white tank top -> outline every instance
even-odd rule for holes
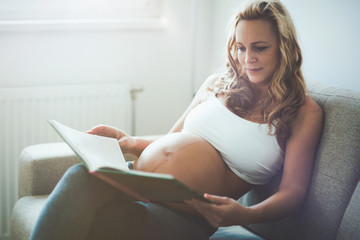
[[[207,100],[194,108],[187,116],[184,123],[183,131],[190,132],[203,138],[219,151],[223,159],[229,168],[238,176],[248,183],[258,185],[267,183],[282,167],[284,159],[284,154],[277,141],[276,136],[268,134],[269,130],[267,124],[262,124],[256,123],[243,119],[232,112],[218,100],[212,92]]]

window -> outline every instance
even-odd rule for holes
[[[136,27],[136,24],[144,24],[148,26],[155,26],[154,23],[162,23],[162,0],[31,0],[0,0],[0,30],[15,30],[24,27],[37,28],[51,25],[52,29],[60,26],[64,28],[77,25],[77,27],[92,26],[96,28],[108,26],[117,27],[123,27],[127,25],[131,28],[131,24]]]

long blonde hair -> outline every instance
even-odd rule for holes
[[[300,48],[297,39],[294,25],[285,7],[278,0],[253,0],[246,3],[235,16],[228,42],[227,48],[228,56],[226,64],[227,70],[216,84],[215,93],[226,96],[226,103],[227,107],[240,116],[245,116],[249,114],[249,110],[253,103],[253,94],[251,86],[237,57],[236,38],[235,34],[237,25],[240,20],[265,20],[270,22],[274,31],[277,35],[279,43],[280,60],[271,81],[268,92],[268,98],[265,102],[266,106],[272,106],[269,112],[263,108],[262,113],[263,121],[267,123],[269,127],[269,134],[273,133],[279,138],[287,138],[289,134],[289,125],[296,115],[300,106],[304,103],[306,90],[303,76],[301,71],[302,57]],[[275,131],[271,131],[273,126],[275,126]]]

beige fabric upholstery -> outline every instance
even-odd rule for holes
[[[12,230],[11,237],[12,235],[12,240],[29,239],[31,231],[33,228],[40,213],[40,212],[44,205],[48,195],[39,195],[35,196],[27,196],[22,198],[17,202],[12,215],[12,221],[11,226]]]
[[[49,144],[42,144],[26,147],[22,152],[20,157],[19,172],[19,198],[26,196],[49,194],[67,169],[72,165],[79,162],[78,158],[74,154],[72,150],[64,143],[53,143]]]
[[[70,148],[64,143],[52,143],[48,144],[42,144],[30,146],[25,148],[20,155],[19,172],[19,198],[13,210],[11,220],[11,239],[13,240],[28,239],[43,206],[48,196],[64,173],[70,166],[79,162],[78,159]]]

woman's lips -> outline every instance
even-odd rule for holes
[[[251,74],[255,74],[262,70],[262,68],[246,68],[247,72]]]

